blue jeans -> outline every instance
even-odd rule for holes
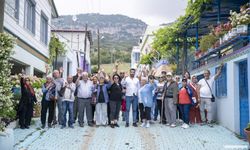
[[[61,125],[66,126],[66,120],[67,122],[66,115],[68,110],[69,114],[68,126],[71,126],[74,122],[74,117],[73,112],[74,108],[73,110],[74,106],[73,108],[74,102],[64,101],[62,102],[63,116],[63,124]]]
[[[138,97],[136,96],[126,96],[126,123],[129,123],[129,117],[130,107],[132,103],[133,117],[133,123],[136,123],[137,121],[137,117],[138,101]]]
[[[179,104],[180,113],[182,114],[183,119],[184,123],[189,124],[189,116],[191,105],[192,104]]]

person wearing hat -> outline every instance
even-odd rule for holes
[[[157,87],[155,91],[156,96],[156,100],[157,108],[155,113],[161,112],[160,113],[160,123],[166,124],[166,120],[164,110],[165,112],[165,109],[163,101],[163,91],[164,89],[163,88],[165,83],[164,78],[166,77],[162,74],[159,79],[159,82],[157,83]],[[157,119],[156,117],[155,119]]]
[[[165,108],[166,126],[176,127],[176,110],[177,100],[178,90],[177,83],[173,80],[173,76],[171,72],[168,72],[166,76],[167,76],[166,78],[167,80],[163,88],[164,92],[163,91],[163,96]]]

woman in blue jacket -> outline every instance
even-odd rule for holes
[[[99,83],[96,88],[97,95],[96,108],[96,125],[98,126],[102,125],[106,126],[107,124],[108,117],[107,114],[107,105],[109,101],[108,89],[110,88],[110,84],[105,84],[105,77],[102,75],[100,75],[99,79]]]
[[[144,85],[140,88],[140,92],[139,94],[144,107],[143,111],[143,115],[142,116],[143,122],[141,126],[144,127],[150,128],[148,127],[150,127],[151,113],[151,108],[153,105],[153,91],[156,87],[156,85],[154,81],[154,78],[151,74],[148,78],[148,83]],[[147,79],[142,78],[142,82],[143,82]]]

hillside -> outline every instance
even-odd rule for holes
[[[80,14],[78,15],[77,16],[77,21],[74,23],[72,20],[72,15],[68,15],[62,16],[53,20],[52,23],[56,28],[67,29],[71,29],[72,27],[76,29],[82,29],[84,30],[86,23],[88,26],[88,30],[91,30],[92,32],[94,44],[94,48],[96,48],[97,42],[97,29],[99,28],[102,37],[103,35],[104,37],[101,41],[101,48],[105,50],[110,50],[112,49],[125,51],[129,51],[133,48],[131,47],[137,44],[140,38],[143,34],[145,30],[147,25],[142,21],[138,19],[131,18],[123,15],[112,15],[90,14]]]

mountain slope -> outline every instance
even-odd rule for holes
[[[129,51],[133,48],[131,47],[138,44],[139,39],[143,34],[145,30],[147,25],[142,21],[138,19],[131,18],[123,15],[112,15],[90,14],[80,14],[78,15],[77,16],[77,21],[74,23],[72,20],[72,15],[68,15],[62,16],[53,20],[52,23],[56,28],[65,29],[71,29],[72,27],[75,29],[80,29],[84,30],[86,23],[88,26],[88,30],[91,30],[93,37],[94,44],[94,48],[96,48],[97,31],[98,28],[100,31],[101,36],[104,36],[104,39],[102,39],[101,44],[101,48],[105,50],[112,50],[112,49]]]

